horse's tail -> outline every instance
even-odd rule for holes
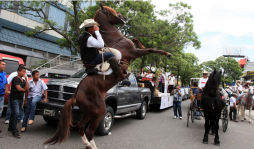
[[[71,98],[73,99],[69,99],[65,104],[63,108],[61,117],[59,121],[57,129],[55,134],[54,137],[50,138],[50,139],[44,142],[44,146],[46,144],[50,144],[52,145],[57,143],[61,143],[67,140],[70,132],[70,126],[72,126],[72,108],[73,106],[76,102],[76,98]]]

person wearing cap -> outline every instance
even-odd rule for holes
[[[237,81],[237,86],[239,94],[243,93],[242,92],[242,86],[240,81]]]
[[[228,93],[230,97],[232,93],[232,90],[228,84],[226,87],[226,90]]]
[[[104,42],[101,35],[99,31],[99,27],[100,25],[92,19],[87,19],[80,25],[80,29],[83,30],[84,28],[85,32],[80,36],[79,40],[80,50],[81,57],[83,64],[88,65],[86,64],[95,65],[100,64],[104,61],[102,61],[102,55],[104,60],[109,62],[111,67],[119,80],[123,80],[128,77],[128,74],[123,74],[120,69],[119,66],[118,61],[115,57],[114,59],[114,55],[112,52],[108,52],[101,54],[99,54],[99,49],[104,47]],[[94,37],[95,35],[96,37],[96,38]]]
[[[234,92],[230,98],[230,113],[229,114],[230,120],[233,120],[234,122],[238,122],[236,119],[236,113],[237,115],[236,110],[237,110],[236,101],[237,94],[235,93]],[[232,114],[233,112],[233,116],[232,118]]]
[[[208,72],[206,71],[203,72],[203,77],[199,79],[198,86],[199,93],[202,93],[203,89],[205,86],[208,80]],[[196,114],[195,119],[200,120],[201,120],[200,116],[200,112],[198,111],[196,111]],[[197,101],[196,99],[196,104],[197,106],[200,105],[200,101]]]

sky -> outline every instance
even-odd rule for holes
[[[202,0],[180,0],[192,7],[191,10],[187,10],[193,15],[194,25],[194,30],[198,36],[199,41],[201,41],[201,49],[196,50],[192,47],[185,47],[184,52],[188,53],[192,53],[196,55],[199,59],[199,64],[205,61],[214,60],[218,57],[223,55],[223,48],[228,46],[232,47],[244,47],[245,51],[245,55],[251,60],[249,61],[254,61],[254,13],[253,9],[254,1],[248,0],[235,1],[229,0],[214,0],[210,1]],[[156,11],[169,9],[169,3],[181,2],[177,0],[152,0],[152,3],[156,6],[155,9]]]

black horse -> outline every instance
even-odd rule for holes
[[[204,88],[202,94],[201,108],[202,108],[204,112],[205,122],[205,132],[204,136],[203,141],[204,144],[208,144],[208,135],[210,128],[212,129],[215,134],[214,144],[218,146],[220,145],[219,137],[218,133],[219,125],[219,121],[224,104],[219,93],[219,86],[221,82],[221,71],[219,72],[215,70],[210,74],[210,75],[205,87]]]

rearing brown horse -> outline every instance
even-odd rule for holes
[[[106,94],[108,90],[118,83],[115,73],[111,73],[113,74],[107,75],[105,80],[103,80],[103,76],[98,74],[94,75],[90,75],[83,79],[79,84],[76,90],[76,95],[75,93],[74,98],[70,99],[65,103],[59,123],[54,137],[44,142],[44,144],[53,144],[60,143],[67,140],[70,132],[70,126],[74,127],[72,124],[72,106],[76,103],[83,114],[83,118],[78,122],[77,126],[79,130],[83,143],[89,148],[95,149],[97,148],[93,139],[96,130],[106,110],[106,107],[104,99]],[[133,60],[139,57],[152,53],[156,53],[164,55],[169,57],[171,54],[167,52],[161,50],[149,49],[136,49],[133,42],[139,44],[142,48],[142,44],[135,40],[132,41],[124,37],[112,24],[120,24],[125,17],[118,13],[113,9],[109,7],[100,5],[100,9],[96,13],[94,18],[96,22],[100,23],[100,33],[101,33],[105,43],[109,46],[114,48],[118,50],[122,53],[122,61],[129,64]],[[127,70],[128,65],[124,65],[124,69]]]

